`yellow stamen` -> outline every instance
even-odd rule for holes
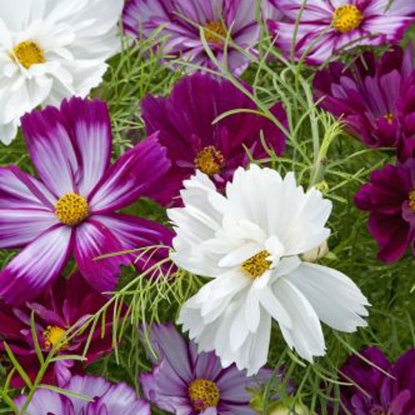
[[[191,402],[194,410],[199,411],[203,411],[210,407],[215,407],[219,404],[220,398],[220,391],[217,385],[212,381],[204,379],[197,379],[189,385],[188,391]]]
[[[61,197],[58,201],[56,205],[55,212],[60,222],[66,225],[71,226],[75,226],[81,223],[88,217],[89,213],[89,206],[87,200],[81,196],[74,193],[68,193]]]
[[[203,27],[208,30],[204,31],[206,41],[218,44],[220,44],[224,42],[223,38],[226,38],[227,32],[226,28],[224,26],[221,21],[215,21],[207,24]]]
[[[20,43],[13,48],[13,55],[20,64],[28,70],[32,65],[45,63],[46,62],[43,49],[38,43],[28,40],[30,41],[25,41]]]
[[[412,211],[415,211],[415,189],[413,190],[409,193],[409,206]]]
[[[343,33],[347,33],[359,27],[364,17],[360,10],[354,5],[346,5],[338,8],[334,11],[333,16],[333,24],[335,28],[339,31]]]
[[[59,350],[65,349],[69,346],[68,342],[63,340],[65,334],[65,330],[57,326],[48,326],[46,330],[42,333],[45,340],[45,347],[48,349],[52,349],[50,348],[54,347],[59,344],[58,349]]]
[[[388,124],[392,125],[394,121],[395,117],[393,113],[387,113],[384,117],[384,118],[388,123]]]
[[[225,159],[221,152],[213,146],[207,146],[200,151],[197,156],[194,162],[195,168],[210,176],[214,176],[215,174],[219,174],[225,165]]]
[[[250,278],[255,279],[261,277],[264,273],[270,269],[271,263],[267,258],[271,255],[265,250],[263,250],[249,259],[243,262],[241,266],[242,269]]]

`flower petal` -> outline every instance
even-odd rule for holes
[[[48,107],[42,111],[35,111],[22,117],[22,127],[23,131],[31,158],[41,179],[46,185],[58,198],[67,193],[76,191],[76,181],[80,172],[76,153],[70,137],[70,132],[68,129],[67,121],[61,111],[54,107]]]
[[[81,273],[92,287],[101,292],[106,292],[114,290],[117,284],[117,278],[121,272],[120,265],[131,265],[131,258],[126,254],[118,254],[124,250],[121,243],[108,228],[98,221],[91,219],[76,228],[75,239],[75,247],[74,254]],[[99,258],[105,255],[111,256],[104,258]]]
[[[107,171],[100,182],[95,188],[90,197],[90,204],[91,210],[95,213],[109,213],[127,206],[137,200],[161,178],[166,173],[170,166],[170,162],[166,157],[166,150],[159,144],[156,133],[139,144],[134,148],[123,154]]]
[[[0,209],[0,249],[19,248],[30,243],[47,229],[58,223],[55,215],[51,212],[38,209],[21,209],[17,210],[13,209]]]
[[[291,329],[280,324],[280,328],[284,338],[291,349],[295,349],[300,356],[313,363],[313,356],[321,356],[325,354],[325,346],[323,334],[320,322],[316,313],[304,295],[289,281],[281,277],[273,287],[274,294],[279,300],[290,316],[292,324]]]
[[[68,227],[58,225],[47,230],[24,249],[12,260],[0,274],[0,297],[10,304],[17,305],[34,298],[43,292],[59,275],[69,258],[72,248],[71,235],[72,237],[72,229]]]
[[[81,195],[88,195],[99,181],[108,167],[110,163],[112,144],[111,124],[107,104],[98,100],[89,101],[77,98],[74,98],[68,101],[64,101],[61,107],[61,112],[65,115],[68,124],[71,127],[74,144],[79,157],[80,168],[82,172],[79,185],[79,191]]]
[[[49,191],[40,181],[25,173],[15,166],[10,166],[7,168],[0,168],[0,193],[1,207],[5,209],[42,209],[53,210],[56,202],[56,198]]]
[[[152,267],[154,267],[162,261],[164,262],[161,266],[163,277],[166,277],[174,271],[172,261],[163,261],[169,257],[169,249],[172,245],[174,234],[171,230],[162,225],[155,222],[129,215],[113,214],[111,215],[98,215],[94,216],[94,220],[99,221],[107,227],[120,242],[124,251],[133,251],[129,255],[136,268],[141,271],[145,271]],[[150,274],[155,277],[158,272],[158,267]]]
[[[367,300],[353,281],[340,272],[330,268],[314,264],[309,264],[303,263],[301,266],[286,276],[286,279],[296,286],[308,300],[321,320],[331,327],[341,331],[350,332],[356,331],[357,327],[363,327],[368,324],[360,317],[369,315],[366,308],[369,304]]]

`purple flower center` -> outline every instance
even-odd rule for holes
[[[64,339],[65,335],[65,330],[57,326],[48,326],[46,330],[42,333],[45,340],[45,346],[48,350],[49,349],[58,345],[58,350],[61,350],[66,348],[69,346],[68,342]]]
[[[409,193],[409,208],[413,211],[415,211],[415,189]]]
[[[56,205],[55,213],[61,223],[70,226],[75,226],[79,224],[85,220],[89,215],[89,206],[87,200],[81,196],[77,194],[73,193],[67,193],[59,199]]]
[[[354,5],[345,5],[336,9],[333,14],[333,25],[339,32],[343,33],[347,33],[359,27],[364,17],[360,10]]]
[[[13,49],[13,53],[12,57],[16,59],[21,65],[27,69],[29,69],[32,65],[45,63],[46,61],[43,50],[39,44],[33,41],[24,41],[16,45]]]
[[[255,279],[260,277],[271,267],[271,262],[267,259],[270,255],[265,249],[242,263],[241,268],[250,278]]]
[[[388,114],[384,115],[384,119],[388,122],[388,124],[392,125],[395,119],[395,115],[392,113],[386,113]]]
[[[212,146],[207,146],[200,151],[195,159],[194,163],[196,169],[198,169],[209,176],[213,176],[220,173],[225,165],[225,159],[223,155],[216,147]]]
[[[205,37],[206,41],[218,44],[222,44],[223,42],[223,38],[226,38],[227,33],[226,29],[221,21],[215,21],[208,23],[204,26],[205,32]]]
[[[220,391],[217,385],[212,381],[205,379],[196,379],[190,384],[188,389],[189,397],[193,407],[197,411],[203,411],[210,407],[217,407],[220,400]]]

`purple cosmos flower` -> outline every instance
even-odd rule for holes
[[[156,136],[150,137],[121,156],[114,164],[110,164],[112,141],[109,116],[106,104],[97,100],[90,102],[76,98],[63,102],[60,110],[52,107],[25,116],[22,123],[28,149],[41,180],[36,179],[13,166],[0,169],[0,249],[24,248],[6,267],[0,274],[0,295],[7,303],[18,304],[37,296],[58,277],[73,252],[82,276],[99,291],[109,291],[115,288],[121,264],[127,265],[134,261],[138,253],[107,258],[103,260],[93,260],[102,255],[157,245],[169,245],[173,233],[161,225],[146,220],[115,213],[138,199],[168,170],[170,164],[165,155],[165,150],[158,143]],[[150,262],[167,254],[165,249],[156,253]],[[137,265],[142,266],[146,259],[142,257]]]
[[[216,67],[207,54],[201,39],[200,30],[204,28],[204,36],[215,56],[221,64],[227,65],[229,70],[235,74],[241,74],[249,63],[250,59],[234,47],[226,44],[225,38],[229,36],[232,42],[247,52],[253,51],[259,39],[260,29],[256,17],[257,10],[251,0],[211,0],[207,1],[193,0],[132,0],[126,4],[123,14],[123,23],[126,33],[135,37],[148,37],[154,30],[163,28],[158,36],[162,38],[167,36],[168,40],[163,48],[165,53],[200,66],[216,69]]]
[[[257,159],[269,157],[260,139],[262,130],[267,145],[278,155],[282,155],[285,147],[285,136],[277,126],[266,118],[243,112],[231,115],[214,124],[214,120],[223,113],[238,109],[257,110],[257,105],[228,81],[220,81],[208,75],[195,74],[182,80],[175,86],[169,98],[147,96],[142,103],[142,113],[148,134],[159,131],[160,143],[167,148],[168,157],[172,160],[172,167],[152,197],[165,205],[171,204],[173,197],[177,199],[184,180],[190,178],[198,169],[210,176],[221,190],[233,176],[234,171],[240,166],[246,166],[250,161],[247,150]],[[274,105],[270,110],[285,127],[287,123],[286,114],[280,103]]]
[[[237,370],[235,364],[223,370],[219,359],[213,352],[207,353],[197,353],[197,347],[194,342],[186,343],[173,326],[174,325],[153,325],[151,333],[151,342],[154,350],[160,358],[152,373],[141,375],[140,380],[146,398],[160,408],[170,413],[185,415],[194,415],[198,414],[209,415],[223,415],[227,414],[252,415],[256,413],[249,405],[252,396],[247,389],[256,388],[269,379],[268,371],[263,370],[255,377],[246,377],[245,372]]]
[[[74,376],[65,387],[65,390],[81,395],[89,400],[70,397],[47,389],[38,389],[35,393],[27,408],[27,412],[31,415],[119,415],[151,415],[150,407],[148,403],[143,400],[138,398],[133,388],[124,383],[114,384],[109,383],[105,379],[88,376]],[[28,396],[22,395],[15,400],[16,406],[21,410]]]
[[[402,126],[403,136],[398,145],[398,159],[402,162],[415,157],[415,70],[412,74],[403,84],[401,96],[398,100],[397,105],[400,125]]]
[[[341,402],[348,410],[347,414],[355,415],[415,415],[415,349],[411,349],[402,355],[393,366],[377,347],[371,347],[362,351],[361,355],[373,364],[367,363],[357,356],[351,356],[340,370],[342,382],[354,384],[349,386],[344,385],[340,386]],[[346,414],[342,409],[339,414]]]
[[[396,47],[391,51],[386,53],[378,60],[373,53],[365,53],[350,70],[340,63],[332,63],[328,69],[317,72],[314,82],[317,100],[322,97],[321,106],[334,115],[344,120],[349,131],[353,135],[361,138],[369,147],[390,147],[397,146],[405,135],[405,130],[412,126],[413,131],[415,124],[409,117],[406,127],[400,121],[402,112],[399,108],[405,104],[407,112],[411,110],[409,103],[402,103],[402,94],[409,89],[414,93],[415,87],[415,78],[411,74],[414,68],[411,47],[405,53],[400,47]],[[415,116],[415,110],[413,106],[409,116]]]
[[[53,285],[42,297],[24,307],[14,309],[0,302],[0,350],[4,350],[3,341],[7,343],[30,378],[34,380],[40,368],[40,364],[34,348],[34,342],[31,330],[31,315],[33,311],[39,345],[45,357],[50,353],[51,348],[57,346],[57,354],[70,355],[83,355],[90,333],[89,329],[67,341],[64,337],[66,330],[73,328],[68,336],[74,335],[76,330],[82,327],[90,317],[96,314],[108,301],[106,297],[95,290],[88,284],[79,273],[75,273],[68,279],[60,278]],[[100,325],[96,328],[91,338],[91,342],[86,354],[85,364],[89,364],[112,349],[112,320],[113,310],[111,306],[106,313],[105,332],[102,331]],[[70,360],[64,360],[51,363],[42,383],[64,385],[73,373],[83,373],[83,364],[78,361]],[[16,387],[25,386],[22,380],[16,372],[12,383]]]
[[[415,255],[415,159],[410,159],[404,164],[396,166],[388,165],[381,170],[373,172],[370,177],[370,183],[364,185],[356,195],[355,201],[358,208],[369,212],[369,230],[378,243],[379,249],[378,257],[385,262],[394,262],[404,255],[407,249],[411,244]]]
[[[380,46],[386,43],[395,43],[402,39],[405,31],[415,19],[415,3],[407,0],[394,0],[390,6],[390,0],[308,0],[301,15],[299,14],[305,0],[270,0],[280,10],[285,17],[284,21],[269,20],[268,25],[272,34],[277,36],[276,43],[289,57],[294,37],[296,39],[295,52],[295,58],[298,59],[308,51],[306,60],[309,64],[318,65],[326,61],[343,50],[362,45]],[[298,33],[296,23],[299,18]]]

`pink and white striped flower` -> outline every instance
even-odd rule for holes
[[[21,122],[29,152],[40,179],[36,179],[15,166],[0,168],[0,249],[24,248],[0,273],[0,295],[7,303],[18,304],[33,298],[43,292],[59,275],[73,253],[80,271],[89,283],[99,291],[109,291],[115,288],[121,264],[128,265],[139,255],[128,254],[95,260],[102,255],[151,246],[171,244],[171,231],[159,224],[132,216],[115,213],[138,199],[168,170],[170,163],[165,155],[166,151],[158,142],[155,134],[121,156],[114,164],[110,164],[112,145],[111,125],[106,104],[96,100],[91,102],[77,98],[62,102],[60,110],[52,107],[26,115]],[[142,268],[159,260],[161,255],[167,254],[167,250],[160,250],[149,258],[141,257],[137,265]]]
[[[387,44],[396,44],[403,38],[405,31],[415,20],[415,2],[406,0],[274,0],[269,0],[283,16],[283,19],[269,18],[268,23],[270,31],[276,38],[276,45],[289,57],[293,41],[295,41],[294,56],[297,60],[306,54],[306,62],[312,65],[319,65],[345,50],[358,46],[379,46]]]

